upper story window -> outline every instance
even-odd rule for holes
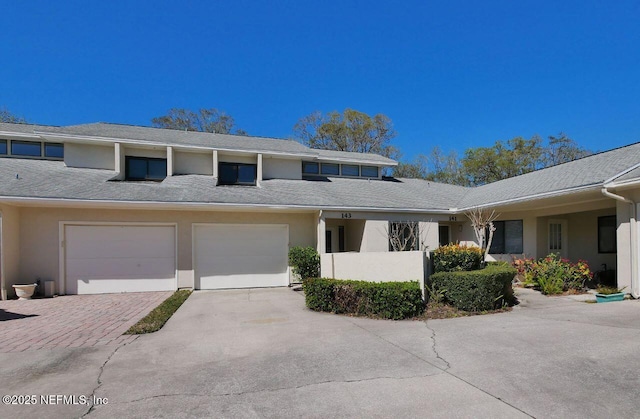
[[[494,254],[519,254],[523,253],[523,220],[510,220],[508,221],[494,221],[493,223],[495,228],[489,253]]]
[[[337,176],[354,177],[379,178],[379,167],[375,166],[362,166],[355,164],[322,163],[308,161],[302,161],[302,175],[314,175]]]
[[[0,155],[3,156],[21,158],[36,158],[59,159],[64,159],[64,145],[60,143],[52,143],[36,141],[12,140],[0,139]]]
[[[257,164],[233,163],[221,162],[219,165],[219,185],[256,185],[257,173]]]
[[[44,143],[44,153],[45,157],[54,158],[63,158],[64,156],[64,148],[63,144],[55,143]]]
[[[357,165],[342,165],[342,176],[352,176],[356,177],[360,175],[360,167]]]
[[[42,146],[40,142],[22,141],[11,141],[11,154],[15,156],[40,157],[42,153]]]
[[[126,180],[149,181],[161,181],[166,178],[167,172],[167,159],[157,158],[126,156],[125,161],[126,170],[125,175]]]
[[[319,163],[315,162],[302,161],[302,173],[305,174],[319,174]]]
[[[362,166],[361,169],[361,175],[362,177],[375,178],[379,177],[379,168],[376,166]]]
[[[322,163],[321,166],[321,174],[326,175],[339,175],[340,173],[340,169],[338,164],[328,163]]]

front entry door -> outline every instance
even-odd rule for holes
[[[548,253],[553,253],[558,254],[562,258],[568,258],[568,225],[567,220],[549,220],[548,227]]]

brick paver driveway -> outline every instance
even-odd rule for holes
[[[169,296],[172,292],[147,292],[137,293],[63,296],[45,299],[0,301],[0,352],[17,352],[40,349],[48,349],[70,347],[84,347],[125,343],[133,340],[137,337],[130,335],[122,336],[124,332]]]

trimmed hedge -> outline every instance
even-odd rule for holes
[[[316,277],[320,275],[320,257],[316,249],[312,247],[301,247],[298,246],[290,248],[288,255],[288,260],[289,264],[292,268],[294,274],[298,276],[303,280],[307,278]]]
[[[481,264],[484,256],[482,250],[476,246],[463,246],[454,244],[441,246],[433,252],[434,270],[436,272],[468,271],[480,269]]]
[[[461,272],[441,272],[432,274],[430,278],[432,291],[443,295],[445,301],[464,311],[483,311],[498,308],[505,302],[513,303],[513,291],[511,285],[513,279],[517,272],[514,268],[498,265],[490,265],[481,270]]]
[[[378,317],[397,320],[416,316],[423,313],[425,306],[418,282],[383,282],[377,283],[364,281],[346,280],[340,280],[325,278],[308,278],[303,281],[303,288],[307,307],[312,310],[339,313],[344,313]]]

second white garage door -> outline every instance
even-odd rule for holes
[[[194,225],[194,234],[193,243],[195,284],[196,288],[203,289],[241,288],[284,286],[288,285],[288,248],[289,236],[288,225],[209,224]]]

